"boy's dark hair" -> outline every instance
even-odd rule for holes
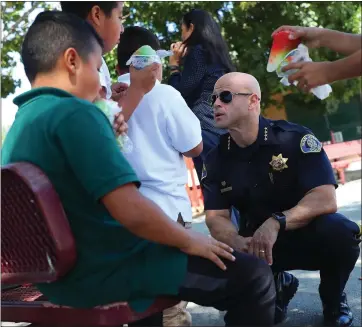
[[[120,37],[120,41],[117,48],[117,60],[120,70],[128,71],[129,68],[126,63],[133,53],[142,46],[147,45],[151,47],[155,50],[160,50],[160,43],[156,35],[155,35],[150,31],[145,28],[137,26],[126,27]]]
[[[104,13],[106,17],[110,17],[112,13],[112,10],[118,7],[119,2],[115,1],[99,1],[95,2],[81,1],[60,1],[62,11],[74,14],[78,16],[83,19],[86,19],[91,10],[94,6],[98,6]]]
[[[95,48],[98,43],[103,48],[103,42],[90,24],[74,15],[58,11],[46,11],[39,14],[29,29],[25,37],[22,45],[21,56],[26,75],[32,84],[37,74],[49,72],[55,67],[60,56],[69,48],[74,48],[83,60],[87,60],[89,55]]]

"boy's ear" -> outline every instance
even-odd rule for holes
[[[96,5],[94,6],[93,6],[88,16],[88,17],[96,26],[100,26],[101,24],[101,17],[103,13],[100,8],[100,7]]]
[[[77,52],[74,48],[69,48],[64,52],[63,59],[64,65],[69,73],[70,74],[75,75],[77,69],[79,69],[80,65],[80,58]]]

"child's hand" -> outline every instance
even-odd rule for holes
[[[112,100],[119,102],[120,98],[124,96],[126,91],[128,88],[128,84],[120,82],[116,82],[118,83],[114,83],[111,88],[112,90]]]
[[[128,129],[128,126],[126,122],[122,113],[123,112],[120,112],[116,114],[114,119],[113,128],[117,136],[123,135],[127,133]]]

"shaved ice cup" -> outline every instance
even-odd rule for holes
[[[106,100],[102,99],[95,102],[95,105],[106,115],[112,126],[113,126],[114,121],[115,117],[116,114],[122,111],[123,110],[119,107],[117,102],[110,100]],[[128,136],[128,135],[124,133],[116,138],[118,144],[122,152],[127,153],[128,153],[132,152],[133,148],[133,144],[131,140]]]
[[[286,58],[291,51],[297,48],[301,41],[300,39],[295,39],[291,40],[289,39],[290,31],[280,31],[273,36],[273,41],[271,49],[267,66],[267,72],[274,72]]]
[[[135,69],[140,70],[154,63],[162,64],[161,59],[171,55],[174,53],[171,51],[163,50],[159,50],[155,51],[151,46],[146,45],[141,47],[136,51],[134,53],[129,59],[126,63],[126,65],[132,65]]]

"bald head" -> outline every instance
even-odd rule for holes
[[[215,87],[216,92],[220,88],[224,89],[228,89],[233,92],[237,93],[238,92],[249,92],[257,95],[260,100],[261,94],[260,85],[255,77],[249,74],[237,72],[233,72],[224,75],[216,82]]]

